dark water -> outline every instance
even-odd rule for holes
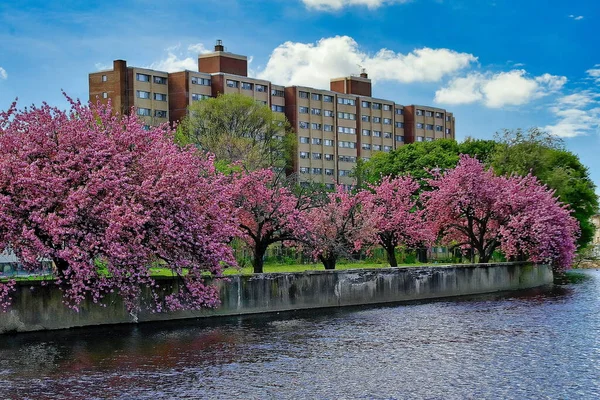
[[[593,278],[582,284],[501,295],[480,296],[451,301],[369,308],[361,308],[213,321],[193,321],[9,336],[0,336],[0,398],[63,399],[119,398],[124,399],[315,399],[600,399],[600,271],[586,271]]]

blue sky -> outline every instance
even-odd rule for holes
[[[49,1],[0,2],[0,109],[6,109],[17,96],[21,106],[45,102],[66,108],[61,88],[73,97],[88,99],[87,73],[112,65],[113,59],[126,59],[129,65],[167,70],[194,69],[197,54],[212,48],[216,39],[222,39],[229,51],[250,56],[251,74],[281,84],[306,84],[327,88],[329,78],[359,72],[359,65],[365,68],[374,82],[374,96],[392,99],[404,104],[422,104],[440,106],[454,112],[457,120],[457,137],[491,138],[499,129],[538,126],[564,137],[567,148],[576,153],[589,168],[596,185],[600,185],[600,3],[595,0],[409,0],[292,0],[114,1]]]

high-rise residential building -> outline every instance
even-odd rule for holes
[[[297,173],[300,182],[319,182],[331,186],[335,183],[350,185],[354,182],[351,173],[359,159],[368,160],[374,153],[391,151],[407,143],[455,137],[455,120],[453,114],[443,109],[418,105],[401,105],[389,100],[372,97],[372,84],[365,70],[358,75],[331,79],[329,90],[300,86],[287,87],[247,76],[247,57],[225,51],[222,41],[217,41],[214,52],[198,56],[198,71],[166,72],[128,66],[124,60],[114,60],[113,69],[89,74],[90,100],[111,101],[114,110],[127,115],[133,106],[138,116],[148,125],[181,120],[192,102],[228,93],[240,93],[268,106],[275,112],[284,113],[296,133],[297,153],[293,163],[293,171]]]

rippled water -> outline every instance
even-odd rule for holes
[[[5,336],[0,336],[0,398],[63,399],[119,398],[124,399],[202,398],[213,399],[407,399],[491,399],[504,398],[527,399],[600,399],[600,271],[586,271],[593,278],[581,284],[508,294],[480,296],[428,303],[286,314],[276,316],[192,321]]]

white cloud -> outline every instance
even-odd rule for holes
[[[572,14],[568,16],[570,17],[569,18],[573,19],[577,21],[584,19],[584,17],[580,15],[581,16],[577,16]]]
[[[542,129],[561,137],[572,137],[584,135],[596,131],[600,130],[600,109],[598,99],[599,95],[588,90],[585,90],[560,97],[555,104],[550,109],[557,119],[555,124],[542,127]]]
[[[8,75],[5,69],[1,67],[0,68],[0,80],[6,80],[8,77]]]
[[[506,106],[522,105],[560,90],[567,81],[566,77],[547,74],[535,77],[529,77],[524,69],[517,69],[506,72],[488,73],[471,72],[465,77],[453,78],[447,86],[436,91],[434,102],[444,104],[467,104],[482,101],[488,108],[500,108]]]
[[[587,70],[586,72],[590,78],[594,79],[596,82],[600,83],[600,68],[596,68],[599,67],[600,67],[600,64],[596,64],[594,67],[594,68]]]
[[[186,52],[180,50],[180,44],[166,49],[167,53],[166,57],[147,66],[147,68],[169,72],[175,72],[185,70],[191,70],[198,71],[198,55],[211,52],[201,43],[188,45]]]
[[[99,63],[95,63],[95,67],[97,71],[109,70],[112,69],[112,66],[108,64]]]
[[[331,78],[343,77],[358,72],[360,68],[364,67],[373,81],[382,80],[396,81],[402,83],[439,81],[444,77],[467,67],[477,61],[477,57],[467,53],[461,53],[447,49],[435,49],[427,48],[417,49],[407,54],[397,53],[387,49],[381,49],[375,55],[370,55],[360,50],[356,41],[347,35],[320,39],[317,43],[307,43],[285,42],[273,51],[264,69],[257,74],[259,78],[269,80],[280,85],[302,85],[328,89]]]
[[[306,7],[310,9],[315,9],[321,11],[336,11],[349,6],[365,6],[371,9],[375,9],[385,5],[397,3],[406,3],[411,0],[302,0]]]

